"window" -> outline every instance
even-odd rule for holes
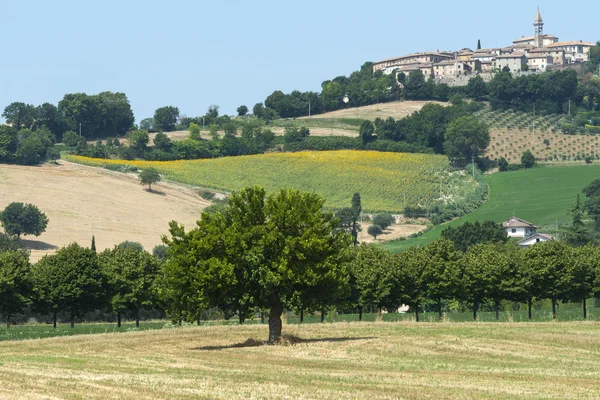
[[[516,233],[516,229],[512,229],[511,231],[512,233]]]

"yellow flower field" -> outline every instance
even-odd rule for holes
[[[440,176],[443,180],[444,196],[448,196],[450,190],[463,193],[473,184],[465,177],[457,180],[455,175],[441,172],[450,170],[447,156],[435,155],[348,150],[344,151],[330,151],[287,153],[273,153],[257,155],[211,159],[168,161],[164,162],[93,159],[85,157],[66,155],[66,160],[91,166],[108,167],[115,165],[134,166],[140,169],[153,166],[167,179],[181,183],[227,191],[239,190],[249,185],[261,185],[271,192],[283,187],[316,192],[325,198],[327,207],[349,207],[353,193],[360,192],[364,210],[402,211],[404,202],[404,194],[406,194],[406,205],[426,204],[440,197]]]

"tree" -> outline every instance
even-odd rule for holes
[[[377,225],[370,225],[367,230],[367,233],[372,236],[375,239],[384,232],[381,226]]]
[[[286,127],[284,131],[284,142],[289,143],[300,142],[310,135],[310,131],[308,128],[304,127],[299,128],[295,127]]]
[[[59,310],[69,314],[72,329],[76,318],[88,312],[103,307],[106,303],[106,282],[103,274],[99,267],[97,255],[91,249],[82,247],[75,243],[60,249],[53,255],[44,256],[33,268],[34,291],[36,295],[37,309],[41,311],[53,313],[54,327],[56,327],[56,315]]]
[[[481,48],[481,43],[480,39],[478,39],[477,46],[477,50],[480,50]]]
[[[569,293],[568,296],[570,300],[582,302],[583,314],[584,319],[587,319],[587,299],[593,297],[595,293],[599,292],[600,287],[596,287],[595,282],[600,276],[600,271],[597,267],[597,263],[600,258],[600,252],[597,246],[589,244],[584,246],[571,249],[569,253],[568,272],[569,281],[568,288]]]
[[[351,207],[353,214],[353,222],[352,229],[351,233],[353,237],[355,247],[358,243],[358,232],[360,231],[360,227],[358,225],[358,220],[361,215],[362,211],[361,199],[360,194],[357,192],[353,194],[351,202]]]
[[[530,168],[534,166],[536,162],[535,157],[529,149],[522,154],[521,159],[521,164],[526,168]]]
[[[132,241],[124,241],[115,246],[121,249],[132,249],[136,251],[141,252],[145,251],[143,246],[141,243]]]
[[[363,143],[367,143],[373,140],[375,129],[374,123],[368,120],[364,120],[360,127],[359,134],[361,139]]]
[[[52,163],[56,163],[57,160],[61,158],[61,156],[60,151],[53,147],[49,147],[47,150],[46,155],[46,159],[52,162]]]
[[[188,131],[189,129],[189,139],[196,140],[201,140],[200,129],[199,125],[194,123],[191,123],[189,126]]]
[[[172,146],[172,142],[170,138],[165,134],[161,132],[160,132],[155,135],[155,136],[153,140],[154,142],[154,147],[159,150],[167,152],[170,151],[170,150]]]
[[[587,214],[593,218],[594,222],[594,228],[597,232],[600,228],[600,179],[595,179],[583,189],[583,193],[586,195],[586,199],[584,203],[584,209]]]
[[[150,168],[146,168],[139,173],[140,183],[142,185],[148,185],[148,191],[152,191],[151,185],[160,182],[161,178],[160,175],[156,169],[152,167],[148,167]]]
[[[186,318],[193,317],[201,308],[221,304],[235,304],[242,313],[245,307],[256,307],[269,310],[269,344],[277,343],[282,331],[281,317],[285,304],[293,306],[292,298],[300,294],[305,294],[311,304],[319,301],[313,297],[318,293],[342,293],[348,278],[345,262],[349,260],[348,256],[351,239],[348,234],[337,229],[337,221],[332,214],[323,211],[324,200],[316,194],[284,189],[267,197],[263,188],[252,186],[229,196],[229,208],[222,213],[212,214],[203,213],[197,227],[186,234],[183,227],[174,222],[170,224],[171,239],[162,239],[169,247],[169,259],[164,269],[165,281],[163,296],[169,299],[171,312]]]
[[[36,109],[34,105],[27,104],[20,102],[14,102],[6,106],[2,115],[6,120],[7,123],[11,125],[18,130],[25,128],[32,128],[36,117]]]
[[[0,235],[0,252],[17,251],[23,251],[23,244],[20,238],[10,235],[6,233],[2,232]]]
[[[12,317],[17,314],[22,313],[25,307],[29,305],[32,294],[31,274],[31,267],[26,253],[19,251],[8,251],[4,252],[0,252],[0,300],[0,313],[5,319],[9,329]]]
[[[473,157],[477,157],[484,152],[489,144],[490,138],[489,131],[487,125],[481,122],[474,116],[469,115],[459,117],[448,124],[444,137],[446,138],[443,146],[445,153],[448,157],[456,162],[466,163]]]
[[[21,235],[31,235],[40,236],[46,229],[48,222],[47,216],[34,205],[17,202],[13,202],[6,207],[0,214],[0,221],[6,233],[10,235],[14,235],[20,238]]]
[[[139,125],[140,129],[145,130],[149,132],[153,130],[154,128],[154,119],[152,118],[146,118],[142,120],[141,120]]]
[[[149,140],[149,135],[147,131],[143,130],[136,130],[131,132],[126,136],[130,143],[130,147],[139,155],[141,155],[146,151]]]
[[[249,111],[247,106],[243,105],[242,105],[237,108],[238,117],[239,116],[245,116],[248,112]]]
[[[62,138],[62,142],[66,145],[70,147],[76,147],[79,141],[79,136],[76,132],[72,131],[68,131],[63,134]]]
[[[508,166],[509,164],[507,160],[503,157],[499,157],[497,161],[498,167],[500,172],[504,172],[508,170]]]
[[[106,250],[99,255],[99,264],[107,279],[110,289],[112,311],[117,313],[118,328],[121,326],[121,313],[127,310],[135,312],[136,327],[139,327],[139,310],[146,307],[151,307],[155,304],[154,293],[155,280],[159,272],[159,267],[157,259],[145,251],[140,251],[131,247],[116,247],[111,250]]]
[[[460,297],[472,306],[473,314],[473,319],[477,321],[477,312],[481,304],[487,299],[491,284],[488,277],[487,271],[488,265],[485,258],[490,255],[486,253],[480,253],[483,249],[478,246],[474,246],[465,255],[464,267],[461,281],[462,289],[460,292]]]
[[[576,247],[580,247],[585,245],[590,242],[592,238],[590,230],[584,220],[585,217],[584,208],[581,202],[579,192],[576,196],[576,203],[570,211],[570,215],[572,216],[572,224],[562,229],[560,236],[562,241],[571,246]]]
[[[391,214],[387,213],[382,213],[384,214],[378,214],[373,217],[373,224],[376,225],[380,226],[383,230],[387,229],[389,226],[395,223],[395,219],[394,218]]]
[[[489,92],[488,86],[481,76],[477,75],[469,80],[467,84],[467,92],[470,97],[476,100],[480,100],[488,94]]]
[[[161,131],[173,131],[177,122],[177,118],[179,117],[179,110],[177,107],[169,106],[158,108],[155,112],[153,119],[154,121],[154,128]]]
[[[491,221],[485,221],[482,223],[475,221],[474,223],[466,222],[462,225],[457,227],[449,227],[442,231],[441,236],[443,238],[452,241],[456,249],[465,252],[473,245],[481,243],[505,243],[508,239],[506,232],[502,225]]]
[[[442,310],[442,299],[453,298],[457,292],[460,279],[460,264],[462,260],[462,253],[456,250],[452,242],[444,239],[440,239],[426,246],[426,251],[424,255],[427,261],[423,266],[420,279],[421,284],[425,289],[425,293],[426,297],[436,302],[440,321],[443,317]]]
[[[354,258],[350,266],[350,270],[358,295],[356,306],[359,308],[359,320],[362,320],[362,316],[363,310],[370,306],[376,307],[380,312],[390,294],[393,284],[392,255],[388,252],[370,245],[362,244],[356,248]]]
[[[96,249],[95,237],[93,234],[90,248],[95,254],[97,250]]]
[[[565,244],[556,241],[540,243],[531,246],[523,251],[523,257],[524,261],[531,273],[531,278],[534,283],[532,290],[536,297],[551,299],[553,319],[556,319],[556,306],[558,301],[569,298],[567,289],[569,285],[568,267],[569,259],[567,254],[568,248]]]

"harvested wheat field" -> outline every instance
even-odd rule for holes
[[[377,118],[385,119],[389,117],[396,119],[401,119],[419,110],[427,104],[439,104],[445,106],[450,103],[434,101],[396,101],[398,102],[383,103],[359,107],[354,107],[316,115],[309,117],[301,117],[297,119],[303,119],[317,118],[319,119],[330,118],[339,119],[337,118],[362,119],[374,120]]]
[[[12,202],[34,203],[50,218],[47,230],[40,237],[24,236],[26,247],[31,249],[31,260],[35,261],[69,243],[76,242],[83,246],[89,246],[93,234],[99,251],[126,240],[140,242],[149,252],[156,245],[161,243],[160,235],[168,233],[168,221],[175,220],[191,227],[199,217],[202,209],[210,204],[191,190],[181,185],[162,183],[153,186],[154,192],[148,192],[139,183],[137,175],[118,173],[59,160],[59,165],[46,164],[35,167],[0,165],[0,210]]]
[[[150,331],[92,335],[0,343],[0,399],[179,399],[218,398],[222,399],[273,398],[298,399],[408,399],[597,398],[600,394],[600,323],[424,323],[404,322],[400,323],[340,323],[284,326],[284,332],[301,338],[299,343],[286,346],[256,346],[256,340],[267,336],[267,325],[188,327]]]

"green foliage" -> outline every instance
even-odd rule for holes
[[[591,242],[592,238],[592,231],[585,220],[585,212],[584,207],[581,201],[579,193],[577,192],[576,201],[573,207],[570,211],[570,215],[572,216],[572,221],[571,225],[564,227],[560,233],[561,242],[562,241],[574,247],[581,247]]]
[[[383,214],[378,214],[373,217],[373,224],[376,225],[380,226],[381,228],[385,230],[386,229],[391,225],[395,223],[395,219],[394,218],[391,214],[387,213],[381,213]]]
[[[179,115],[179,110],[177,107],[169,106],[158,108],[155,112],[153,119],[154,123],[154,129],[162,131],[173,131],[177,122]]]
[[[477,157],[484,152],[490,142],[490,137],[488,127],[473,116],[462,116],[450,122],[447,127],[445,134],[444,151],[452,161],[465,163],[473,157]]]
[[[126,136],[130,144],[131,149],[133,149],[135,153],[139,155],[143,154],[146,149],[149,142],[149,135],[147,131],[143,130],[136,130],[131,132]]]
[[[23,244],[20,238],[3,232],[0,235],[0,252],[15,251],[23,251]]]
[[[474,245],[481,243],[503,243],[507,242],[508,238],[505,230],[501,224],[490,221],[485,221],[481,223],[478,221],[472,222],[466,222],[462,225],[457,227],[449,227],[443,230],[441,234],[442,238],[449,240],[453,243],[456,249],[464,252]]]
[[[159,150],[164,152],[168,152],[170,151],[172,147],[172,143],[170,138],[165,134],[161,132],[160,132],[155,135],[153,142],[154,140],[154,147]]]
[[[373,123],[370,121],[366,120],[361,124],[359,134],[361,139],[363,143],[367,143],[373,140],[375,131],[375,127]]]
[[[0,221],[6,233],[10,235],[14,235],[18,237],[22,235],[31,235],[40,236],[46,229],[48,222],[47,216],[34,205],[17,202],[13,202],[6,207],[0,214]]]
[[[19,251],[2,251],[0,254],[0,300],[0,313],[6,320],[8,327],[11,322],[11,317],[22,312],[30,304],[30,300],[32,296],[31,269],[27,254]]]
[[[509,166],[509,164],[507,160],[503,157],[499,157],[497,161],[498,167],[500,172],[504,172],[508,170]]]
[[[44,256],[33,268],[33,275],[34,289],[36,297],[37,309],[41,311],[54,313],[59,311],[67,313],[73,324],[74,319],[81,316],[85,313],[106,306],[107,292],[105,277],[99,267],[97,256],[91,249],[81,247],[75,243],[58,250],[54,255]]]
[[[521,159],[521,164],[526,168],[530,168],[534,166],[536,162],[535,157],[531,151],[527,150],[522,154]]]
[[[107,279],[110,289],[112,311],[119,312],[130,310],[138,313],[140,309],[152,307],[155,303],[154,294],[154,287],[159,268],[157,258],[144,251],[140,251],[133,247],[116,246],[111,250],[106,250],[98,256],[100,267]]]
[[[49,147],[47,150],[46,155],[46,159],[54,163],[56,163],[57,160],[60,159],[60,151],[57,149],[53,147]]]
[[[5,119],[7,123],[12,125],[15,129],[19,130],[23,128],[31,129],[33,127],[36,116],[36,109],[34,105],[22,103],[23,102],[14,102],[6,106],[1,116]]]
[[[174,222],[170,224],[171,239],[163,239],[169,247],[170,258],[164,269],[165,281],[161,289],[163,301],[168,304],[171,315],[192,320],[201,309],[213,305],[226,304],[237,312],[241,322],[250,310],[256,307],[270,309],[269,328],[269,340],[272,344],[281,334],[281,315],[285,304],[296,305],[299,299],[308,305],[325,306],[344,290],[347,283],[347,273],[344,263],[351,240],[348,234],[336,230],[336,221],[331,214],[322,212],[324,201],[314,193],[286,190],[267,196],[263,188],[253,187],[234,193],[229,197],[229,208],[223,213],[211,214],[203,213],[197,227],[186,233],[183,227]]]
[[[130,241],[124,241],[117,245],[116,244],[116,248],[123,249],[130,249],[139,252],[143,252],[145,251],[143,246],[138,242]]]
[[[167,259],[168,255],[168,246],[164,245],[165,244],[161,244],[155,246],[152,251],[152,255],[158,259],[159,261],[163,261]]]
[[[154,130],[154,119],[152,118],[146,118],[142,120],[141,119],[139,126],[140,129],[150,132]]]
[[[395,282],[393,264],[393,256],[387,252],[370,245],[363,244],[356,248],[353,261],[350,265],[350,273],[352,278],[353,286],[357,294],[354,305],[360,309],[366,309],[370,306],[381,308],[390,304],[390,295],[392,295]]]
[[[249,111],[247,106],[243,105],[242,105],[237,108],[238,117],[239,116],[245,116],[248,112]]]
[[[200,132],[200,128],[198,124],[192,123],[191,122],[188,129],[190,134],[189,135],[189,139],[194,140],[201,140]]]
[[[140,183],[142,185],[148,185],[148,190],[152,191],[151,185],[160,182],[161,178],[159,172],[154,168],[150,167],[142,170],[139,175]]]
[[[372,236],[375,239],[384,232],[381,226],[377,225],[370,225],[367,230],[367,233]]]
[[[284,131],[284,142],[289,143],[300,142],[310,135],[310,130],[305,127],[298,128],[294,127],[286,127]]]

